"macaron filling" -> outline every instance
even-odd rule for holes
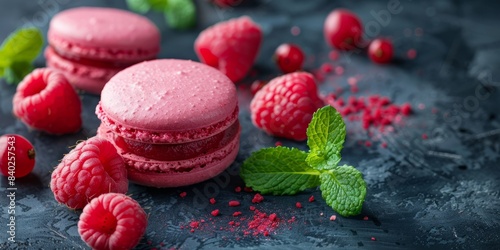
[[[237,121],[227,129],[213,136],[193,142],[170,144],[151,144],[125,138],[124,138],[113,133],[108,134],[107,138],[112,140],[119,151],[126,152],[154,160],[165,161],[174,161],[190,159],[204,155],[210,154],[230,143],[237,135],[240,129],[239,121]]]
[[[195,129],[172,131],[151,131],[139,128],[135,128],[126,126],[117,122],[106,114],[106,113],[102,108],[101,101],[96,108],[97,117],[113,132],[121,137],[146,143],[182,143],[199,140],[221,132],[225,130],[235,122],[238,118],[238,114],[239,110],[237,105],[232,114],[220,122],[203,127]]]

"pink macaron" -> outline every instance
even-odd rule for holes
[[[239,148],[240,126],[238,120],[238,104],[235,86],[223,73],[211,67],[197,62],[173,59],[164,59],[148,61],[134,65],[116,74],[105,86],[101,94],[101,100],[96,109],[96,113],[101,122],[97,134],[112,142],[123,157],[127,165],[129,180],[142,185],[157,187],[173,187],[189,185],[209,179],[224,171],[235,160]]]
[[[158,28],[146,18],[128,11],[118,9],[91,7],[81,7],[63,11],[54,16],[51,21],[48,32],[48,46],[45,51],[47,66],[61,71],[76,88],[98,95],[107,81],[114,75],[123,69],[140,62],[156,58],[160,50],[160,34]]]

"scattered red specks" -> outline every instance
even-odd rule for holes
[[[257,208],[255,206],[251,206],[248,208],[252,211],[253,211]]]
[[[421,137],[422,137],[423,140],[427,140],[428,139],[428,135],[425,133],[423,133]]]
[[[297,217],[293,216],[286,222],[290,223],[295,222],[296,218]]]
[[[359,90],[357,83],[358,80],[354,77],[349,77],[348,80],[348,84],[350,85],[350,89],[352,93],[357,93]]]
[[[241,215],[243,213],[239,211],[237,211],[233,213],[233,217],[236,217]]]
[[[300,27],[296,26],[292,26],[290,31],[293,36],[297,36],[300,35],[301,31]]]
[[[376,241],[376,238],[375,237],[371,237],[371,239],[372,241]]]
[[[421,103],[419,105],[418,103],[418,108],[421,110],[425,109],[426,105],[425,107],[425,104]]]
[[[211,215],[215,217],[216,216],[218,216],[220,212],[219,209],[216,209],[212,211],[211,214]]]
[[[233,201],[229,201],[229,206],[232,207],[240,206],[240,202],[238,201],[237,201],[231,200]]]
[[[213,204],[217,203],[216,202],[215,198],[210,198],[209,202],[213,205]]]
[[[253,189],[250,187],[244,187],[244,191],[247,192],[253,192]]]
[[[337,50],[333,50],[329,52],[329,56],[330,60],[334,61],[338,60],[339,56],[339,52]]]
[[[335,67],[335,73],[338,75],[343,75],[344,71],[344,68],[342,66],[339,66]]]
[[[186,192],[182,192],[178,195],[182,198],[183,198],[187,196],[187,193]]]
[[[302,208],[302,204],[300,202],[296,202],[295,206],[298,208]]]
[[[232,226],[236,225],[235,224],[235,221],[229,221],[229,223],[228,224]]]
[[[336,219],[336,215],[332,215],[330,218],[330,221],[335,221]]]
[[[367,221],[369,218],[368,216],[365,216],[364,215],[363,220]]]
[[[258,193],[256,194],[255,194],[252,200],[252,203],[259,203],[263,201],[264,199],[264,197]]]
[[[409,49],[407,52],[407,58],[412,60],[416,58],[417,54],[417,51],[414,49]]]
[[[329,63],[326,62],[322,64],[320,68],[320,71],[324,73],[331,73],[333,70],[333,66]]]
[[[366,147],[371,147],[372,146],[372,142],[367,140],[368,141],[364,141],[366,142],[364,143]]]
[[[276,143],[275,141],[275,146],[277,147],[282,146],[282,142],[281,141],[277,141]]]
[[[242,191],[242,188],[240,186],[236,186],[238,187],[235,187],[234,191],[238,193]]]
[[[314,202],[315,200],[314,196],[312,195],[311,195],[308,200],[310,202]]]
[[[199,228],[200,222],[196,221],[191,221],[193,222],[189,222],[191,223],[189,224],[192,229],[194,229]]]
[[[256,236],[260,234],[267,236],[278,227],[280,220],[275,213],[270,214],[269,216],[265,213],[255,210],[254,213],[253,219],[248,222],[248,229],[243,233],[247,235],[251,233],[252,235]]]
[[[267,84],[267,82],[260,80],[256,80],[251,84],[250,88],[252,95],[254,95]]]
[[[402,105],[401,108],[401,113],[406,116],[410,115],[412,111],[411,105],[408,103],[406,103]]]
[[[382,148],[387,148],[387,146],[388,146],[386,142],[382,142],[381,145]]]

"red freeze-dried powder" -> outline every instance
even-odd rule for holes
[[[259,203],[263,201],[264,199],[264,197],[258,193],[256,194],[255,195],[252,200],[252,203]]]
[[[376,127],[383,131],[385,127],[389,126],[398,121],[401,120],[401,116],[408,116],[412,110],[411,104],[407,103],[400,105],[393,104],[391,100],[387,97],[376,95],[371,95],[367,97],[360,97],[350,96],[346,102],[341,96],[337,98],[335,94],[330,94],[324,97],[325,102],[337,109],[342,116],[350,121],[361,121],[363,128],[368,130],[371,127]]]
[[[248,222],[248,228],[244,231],[244,235],[251,235],[249,234],[256,236],[260,234],[266,236],[267,236],[279,226],[280,220],[275,213],[274,213],[267,215],[267,214],[256,209],[254,212],[253,219]]]

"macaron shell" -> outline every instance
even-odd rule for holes
[[[129,180],[141,185],[156,187],[174,187],[190,185],[210,179],[222,172],[234,161],[238,153],[241,129],[240,127],[235,137],[226,145],[211,153],[185,160],[173,161],[157,161],[125,152],[115,145],[119,153],[123,158],[126,164]],[[97,135],[106,139],[114,144],[114,140],[112,140],[113,133],[105,125],[101,124],[97,131]]]
[[[136,133],[153,132],[141,139],[157,137],[159,141],[180,143],[182,132],[186,135],[193,136],[193,130],[201,136],[194,135],[194,139],[199,139],[221,131],[233,124],[238,114],[238,107],[236,89],[233,83],[219,71],[209,66],[197,62],[173,59],[163,59],[148,61],[134,65],[116,74],[106,85],[101,94],[101,100],[96,112],[101,120],[109,126],[122,136],[129,137]],[[176,138],[168,136],[169,132],[175,134]],[[121,134],[126,128],[128,132]]]
[[[48,33],[48,41],[50,45],[58,49],[62,55],[73,56],[78,56],[103,60],[130,60],[139,61],[156,56],[160,49],[160,34],[158,28],[150,21],[146,18],[137,14],[124,10],[109,8],[87,7],[81,7],[63,11],[54,16],[51,21]]]
[[[55,69],[60,72],[63,73],[68,80],[75,88],[94,94],[100,94],[105,84],[110,78],[123,69],[124,68],[117,68],[107,67],[107,68],[82,64],[62,57],[55,53],[51,47],[47,47],[45,51],[46,66]]]

